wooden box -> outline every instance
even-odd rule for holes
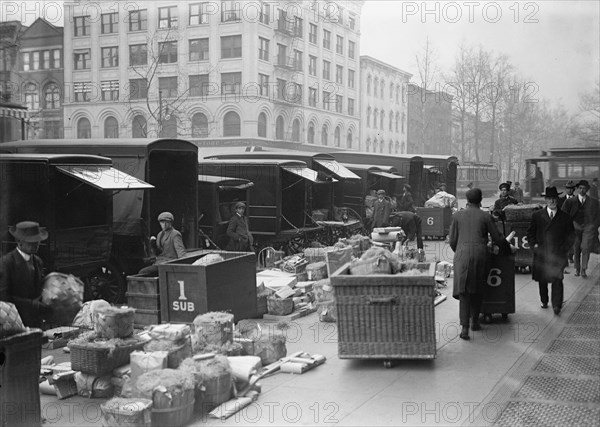
[[[159,265],[161,317],[163,322],[176,323],[192,323],[197,315],[212,311],[227,311],[232,313],[236,322],[246,318],[253,318],[257,316],[256,267],[256,255],[250,252],[204,251],[198,254]],[[206,265],[192,265],[196,260],[210,253],[216,253],[222,256],[225,260]]]
[[[159,277],[148,277],[136,275],[127,276],[127,292],[135,294],[159,294]]]
[[[444,238],[448,235],[452,216],[452,210],[447,207],[443,208],[437,207],[418,207],[416,210],[418,215],[422,221],[422,231],[423,237],[430,237]]]
[[[515,231],[515,237],[509,242],[517,248],[514,258],[515,266],[520,267],[531,267],[533,264],[533,252],[527,240],[527,231],[530,225],[530,221],[521,221],[517,222],[506,222],[506,233],[508,234],[513,231]]]
[[[134,316],[134,326],[138,328],[151,325],[156,325],[161,323],[161,312],[159,309],[155,310],[150,310],[136,309]]]
[[[127,292],[126,294],[128,306],[136,309],[151,310],[160,310],[160,294],[142,294]]]
[[[338,341],[338,353],[340,358],[377,359],[433,359],[436,353],[435,318],[434,314],[435,282],[435,263],[419,263],[418,268],[424,275],[408,276],[381,274],[363,276],[350,274],[348,263],[335,272],[331,278],[337,309]]]

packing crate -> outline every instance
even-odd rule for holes
[[[127,276],[127,292],[135,294],[159,294],[159,277],[148,277],[137,275],[133,275],[131,276]]]
[[[136,308],[134,316],[134,326],[143,328],[145,326],[161,324],[161,314],[160,310],[145,310]]]
[[[515,265],[517,267],[531,267],[533,264],[533,252],[527,241],[527,231],[530,225],[530,221],[506,221],[506,233],[508,234],[513,231],[516,233],[513,239],[510,243],[518,249],[514,255]]]
[[[422,234],[424,238],[434,238],[434,237],[443,239],[448,235],[452,217],[452,210],[448,207],[440,208],[442,207],[416,207],[416,212],[422,221]]]
[[[331,279],[334,290],[337,312],[338,336],[338,353],[340,358],[375,359],[434,359],[436,351],[435,318],[434,314],[435,282],[435,263],[421,263],[417,265],[424,275],[408,276],[381,274],[364,276],[350,274],[350,262],[335,272]]]

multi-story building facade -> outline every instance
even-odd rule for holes
[[[405,91],[412,74],[399,69],[369,56],[360,56],[361,90],[360,100],[361,110],[361,130],[359,151],[395,154],[407,152],[407,105]]]
[[[406,92],[408,101],[408,153],[443,155],[452,153],[452,129],[453,125],[452,108],[452,95],[444,92],[427,90],[426,93],[420,86],[410,83]]]
[[[65,137],[107,137],[178,136],[190,138],[252,137],[354,148],[358,142],[359,124],[358,106],[359,38],[361,1],[319,2],[300,1],[260,2],[223,1],[219,2],[170,1],[162,2],[143,2],[81,1],[65,1],[65,90],[70,96],[64,101]]]

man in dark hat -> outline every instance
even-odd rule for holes
[[[562,195],[560,195],[558,201],[558,208],[561,209],[565,201],[573,197],[576,197],[574,193],[576,186],[575,182],[573,180],[569,180],[565,185],[565,192],[563,193],[558,193]]]
[[[176,259],[184,257],[186,252],[181,233],[173,227],[174,217],[172,213],[168,212],[162,212],[157,218],[161,227],[161,230],[156,237],[152,236],[150,240],[151,245],[157,256],[153,264],[140,270],[139,275],[155,277],[159,274],[158,265]]]
[[[503,210],[506,206],[518,203],[516,199],[510,195],[510,183],[506,182],[499,185],[500,193],[500,197],[495,201],[492,213],[496,218],[500,218],[504,222],[505,216]]]
[[[385,190],[381,189],[377,191],[377,199],[374,203],[373,212],[373,228],[381,227],[385,227],[389,226],[389,219],[391,212],[391,202],[386,198],[386,194]]]
[[[398,201],[397,208],[400,211],[406,211],[415,212],[414,200],[411,193],[412,189],[409,184],[404,184],[403,191],[402,195]]]
[[[237,201],[234,206],[235,213],[230,218],[226,234],[230,239],[226,247],[226,251],[252,251],[253,237],[249,231],[247,221],[244,215],[246,206],[245,202]]]
[[[578,195],[565,201],[562,208],[572,219],[575,230],[574,255],[575,275],[586,278],[590,252],[597,249],[598,243],[598,227],[600,224],[600,208],[598,204],[598,200],[587,195],[590,186],[587,180],[580,180],[577,184]]]
[[[547,308],[549,300],[548,293],[548,282],[552,287],[552,306],[555,314],[559,315],[563,304],[563,280],[564,269],[568,264],[568,252],[572,244],[573,230],[573,224],[569,215],[557,208],[559,195],[555,187],[547,187],[542,195],[547,203],[546,208],[535,211],[532,216],[527,234],[529,244],[533,251],[532,279],[539,283],[539,292],[542,308]]]
[[[51,308],[43,303],[41,297],[43,286],[43,263],[40,257],[36,255],[38,251],[40,243],[48,238],[48,232],[36,222],[28,221],[23,221],[9,228],[9,232],[16,239],[17,247],[0,259],[0,300],[14,303],[25,326],[41,328],[44,319],[51,315]]]

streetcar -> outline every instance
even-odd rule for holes
[[[456,197],[463,197],[468,189],[468,184],[473,183],[472,188],[481,188],[484,197],[492,197],[497,193],[500,180],[500,174],[497,165],[490,163],[463,162],[458,166],[456,186]]]

